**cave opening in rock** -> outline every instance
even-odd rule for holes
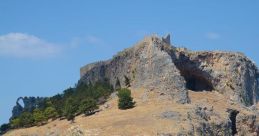
[[[231,125],[232,135],[235,136],[233,135],[237,134],[236,123],[236,117],[239,112],[240,111],[230,109],[229,112],[229,118],[231,121]]]
[[[182,71],[181,73],[184,78],[185,78],[186,84],[186,88],[193,91],[212,91],[213,89],[213,87],[211,83],[201,75],[199,75],[199,73],[192,72],[186,71]]]

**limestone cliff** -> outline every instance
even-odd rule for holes
[[[258,83],[259,73],[255,64],[242,53],[215,51],[190,51],[184,48],[176,48],[170,44],[170,35],[164,38],[160,38],[156,36],[150,36],[141,41],[131,48],[126,49],[116,55],[110,60],[89,64],[80,69],[80,73],[81,77],[80,82],[85,82],[87,83],[108,80],[115,88],[119,86],[124,87],[129,85],[125,85],[125,80],[130,80],[130,86],[134,88],[139,88],[143,87],[152,90],[159,90],[168,96],[171,96],[172,100],[181,103],[186,103],[190,102],[188,95],[188,90],[199,91],[216,91],[229,97],[229,99],[247,106],[251,106],[257,102],[259,98],[259,90]]]

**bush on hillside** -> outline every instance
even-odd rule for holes
[[[20,120],[21,126],[25,127],[29,127],[33,126],[34,121],[32,113],[28,112],[23,112],[19,118],[20,118]]]
[[[82,101],[80,104],[79,109],[80,113],[84,113],[85,115],[89,115],[93,114],[96,109],[98,109],[97,103],[96,100],[95,100],[92,98],[87,98],[83,100]]]
[[[44,114],[47,119],[52,119],[53,120],[57,118],[58,117],[58,113],[54,107],[48,107],[44,110]]]
[[[0,127],[0,135],[1,135],[7,132],[10,128],[10,124],[2,124]]]
[[[72,98],[68,98],[65,104],[64,113],[67,120],[72,122],[73,124],[74,120],[74,119],[78,110],[78,103],[76,103],[76,101]]]
[[[118,90],[118,94],[117,94],[119,98],[118,103],[119,110],[120,109],[126,109],[133,108],[135,104],[135,102],[134,102],[132,97],[131,96],[131,92],[130,90],[126,88],[123,88]]]
[[[40,125],[44,124],[45,121],[46,123],[47,118],[44,114],[40,109],[35,109],[33,112],[33,116],[34,122],[35,124]]]
[[[11,127],[12,128],[17,128],[22,127],[21,123],[20,118],[15,118],[10,121]]]

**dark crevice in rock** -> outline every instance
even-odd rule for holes
[[[182,71],[181,73],[184,78],[185,78],[186,82],[186,88],[190,90],[197,91],[212,91],[213,89],[213,88],[210,82],[208,81],[203,77],[199,75],[194,74],[196,73],[192,73],[189,71]]]
[[[231,125],[232,135],[235,136],[233,135],[237,134],[236,121],[237,113],[238,115],[239,111],[231,109],[228,109],[227,111],[229,114],[229,118],[231,121]]]

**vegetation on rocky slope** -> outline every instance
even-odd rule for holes
[[[44,102],[36,107],[33,111],[31,111],[24,109],[21,115],[15,118],[10,119],[10,123],[1,125],[0,133],[4,133],[8,130],[12,128],[17,128],[37,126],[45,124],[50,120],[54,120],[58,118],[65,119],[73,121],[76,115],[83,114],[88,115],[93,113],[98,107],[97,105],[105,102],[107,97],[113,92],[113,88],[109,84],[105,82],[98,82],[94,84],[86,84],[81,82],[73,88],[69,88],[63,91],[63,93],[50,97],[44,99]]]
[[[119,97],[118,101],[118,105],[119,109],[126,109],[133,108],[135,104],[135,102],[134,102],[132,97],[131,96],[131,92],[130,90],[126,88],[121,88],[123,89],[119,89],[118,92],[118,99]]]

